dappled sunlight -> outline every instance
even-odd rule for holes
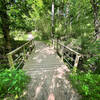
[[[47,58],[47,56],[45,55],[43,55],[43,58]]]
[[[35,97],[34,98],[36,99],[40,93],[41,92],[43,91],[41,91],[43,87],[41,86],[45,83],[44,82],[43,80],[47,77],[43,78],[41,77],[40,81],[41,79],[41,83],[37,83],[40,84],[36,87],[35,92]]]
[[[35,57],[31,58],[34,60],[38,59],[39,56],[37,56]]]
[[[36,87],[35,92],[34,100],[35,99],[39,98],[37,97],[40,96],[43,91],[42,92],[43,88],[44,83],[45,85],[45,80],[47,79],[47,75],[42,75],[44,76],[41,76],[38,84],[40,84]]]
[[[65,72],[70,72],[69,68],[65,65],[60,66],[64,69],[63,70],[67,71]]]
[[[40,51],[40,48],[39,50],[35,50],[35,54],[36,53]]]
[[[69,72],[70,71],[67,66],[66,68],[66,65],[60,65],[60,67],[56,70],[60,73]]]
[[[35,53],[36,54],[32,54],[26,67],[30,64],[29,68],[26,68],[29,70],[27,71],[30,76],[31,76],[32,80],[30,83],[31,86],[29,92],[30,93],[29,97],[34,99],[31,100],[70,100],[72,99],[64,99],[66,98],[66,94],[70,94],[71,92],[70,98],[73,98],[74,93],[75,95],[74,91],[71,90],[72,86],[70,84],[69,80],[65,78],[68,76],[66,74],[70,72],[70,71],[66,65],[64,65],[64,64],[56,54],[53,48],[51,47],[44,46],[36,44],[40,47],[37,47],[37,49]],[[31,92],[34,91],[33,93]],[[32,99],[28,99],[30,100]]]
[[[64,65],[61,65],[61,66],[57,68],[57,74],[54,76],[58,78],[63,78],[65,73],[66,72],[70,70]]]
[[[32,34],[28,34],[28,35],[27,39],[30,40],[34,38]]]
[[[41,91],[43,82],[41,85],[36,88],[35,93],[35,97],[36,99]]]
[[[42,53],[46,53],[48,55],[56,53],[54,51],[54,50],[49,47],[46,47],[42,49],[41,52]]]
[[[37,62],[40,63],[42,62],[42,59],[38,59]]]
[[[51,83],[50,89],[52,89],[52,91],[55,87],[55,77],[53,77],[51,81],[52,85]]]
[[[46,74],[43,78],[42,76],[41,79],[42,81],[47,78]]]
[[[0,100],[79,100],[83,99],[88,100],[100,100],[100,0],[0,0]],[[81,94],[82,98],[79,98]]]
[[[53,93],[51,93],[50,95],[49,93],[48,100],[55,100],[55,97]]]
[[[65,73],[64,72],[62,68],[58,68],[57,70],[58,74],[57,73],[56,77],[61,78],[62,78]]]
[[[60,86],[59,82],[58,84],[57,82],[56,87],[59,88]]]

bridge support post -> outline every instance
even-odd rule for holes
[[[78,64],[80,56],[78,55],[76,55],[76,57],[74,65],[76,68],[78,65]]]
[[[73,71],[76,72],[79,60],[80,56],[78,55],[76,55],[74,66],[74,67]]]

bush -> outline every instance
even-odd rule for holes
[[[89,48],[86,48],[82,51],[86,51],[86,53],[83,53],[84,55],[83,63],[82,68],[84,68],[85,71],[88,70],[86,71],[90,70],[94,72],[95,73],[96,73],[100,74],[100,40],[97,41],[96,41],[93,43],[87,44],[87,47]]]
[[[73,74],[71,74],[70,78],[71,76],[71,80],[74,85],[82,96],[83,96],[83,100],[99,100],[100,98],[100,75],[98,74],[93,74],[89,72],[87,73]]]
[[[0,73],[0,98],[8,97],[11,96],[16,97],[17,96],[18,97],[22,94],[26,87],[29,81],[29,77],[26,75],[25,75],[24,71],[20,70],[11,69],[7,69],[3,71]]]

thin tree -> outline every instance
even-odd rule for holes
[[[1,26],[4,37],[5,41],[5,51],[9,52],[11,50],[10,41],[10,37],[9,32],[10,34],[10,27],[9,29],[10,23],[10,19],[7,13],[7,8],[8,2],[7,4],[6,0],[1,0],[0,3],[0,14],[2,25]]]
[[[54,23],[55,25],[55,17],[54,19],[55,15],[55,10],[54,12],[55,6],[55,0],[52,0],[52,20],[51,18],[52,22],[52,27],[51,38],[54,38],[55,27]]]
[[[100,1],[98,0],[90,0],[90,1],[92,5],[94,17],[94,21],[95,31],[95,40],[96,40],[100,39],[100,26],[99,13],[100,9],[99,5]]]

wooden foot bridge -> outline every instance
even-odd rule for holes
[[[26,71],[26,75],[27,73],[31,78],[31,80],[28,86],[28,89],[25,96],[22,100],[79,100],[80,98],[80,97],[75,91],[72,87],[72,86],[68,78],[69,78],[69,75],[70,71],[64,62],[64,61],[67,62],[68,65],[76,67],[78,66],[79,59],[81,56],[80,54],[73,50],[61,44],[57,41],[54,42],[54,47],[52,46],[48,46],[42,42],[38,41],[35,41],[35,42],[32,40],[22,46],[11,52],[7,54],[9,62],[9,63],[12,68],[16,67],[16,69],[19,69],[21,67]],[[57,55],[58,53],[59,55],[59,56]]]

